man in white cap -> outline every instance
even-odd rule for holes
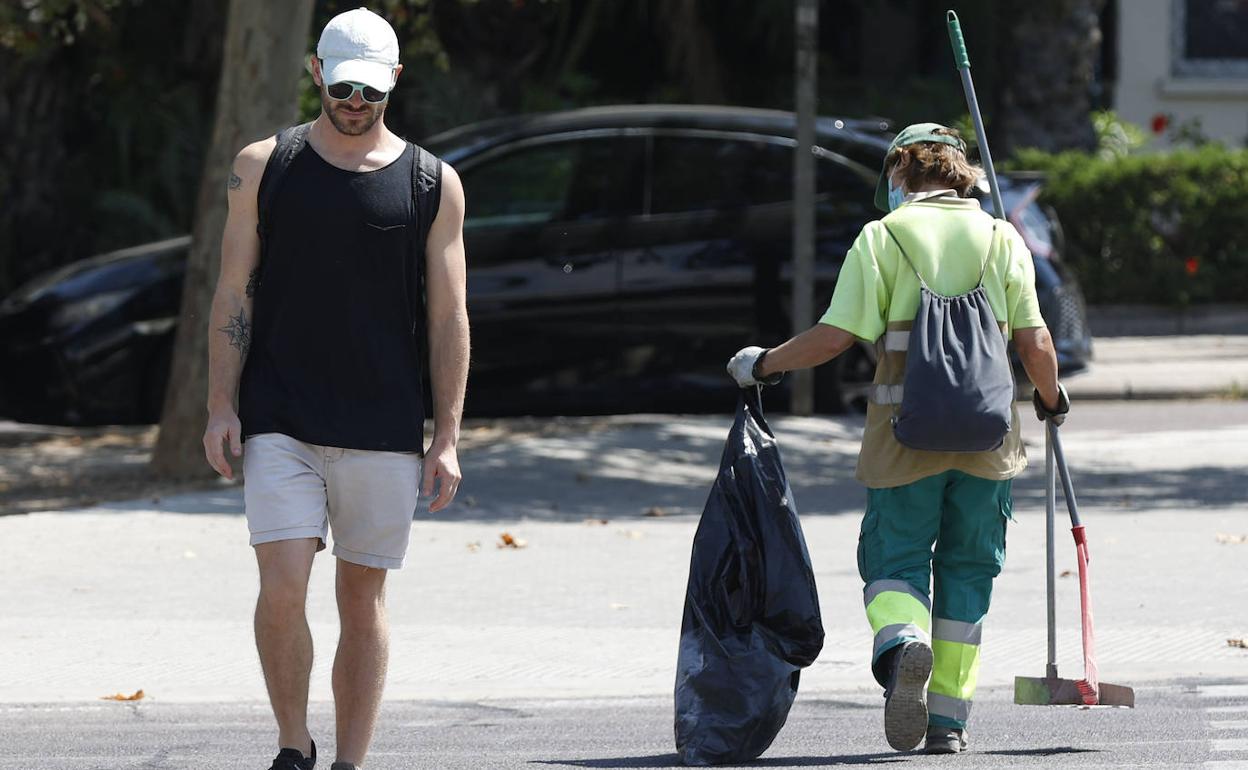
[[[403,565],[418,494],[434,495],[429,511],[443,510],[454,498],[461,477],[456,452],[466,380],[469,344],[462,231],[465,202],[461,182],[452,168],[389,131],[382,117],[400,70],[396,34],[383,18],[361,7],[334,17],[325,28],[309,65],[324,109],[316,120],[245,147],[237,156],[230,179],[221,268],[211,315],[209,418],[203,442],[209,463],[225,478],[234,478],[225,450],[238,459],[245,437],[245,509],[261,580],[255,620],[257,648],[280,735],[272,770],[312,770],[317,751],[306,721],[313,644],[304,611],[311,564],[332,530],[341,632],[332,674],[337,730],[335,770],[353,770],[362,764],[375,728],[388,660],[388,634],[383,591],[387,571]],[[433,397],[435,434],[425,452],[422,383],[426,340]]]

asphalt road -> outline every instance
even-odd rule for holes
[[[1039,468],[1019,481],[1008,563],[995,591],[969,753],[956,758],[893,754],[883,740],[881,702],[865,671],[869,647],[853,555],[862,491],[851,479],[860,428],[847,419],[779,418],[775,420],[816,568],[828,637],[783,733],[755,767],[1195,767],[1248,769],[1248,652],[1226,643],[1245,636],[1247,532],[1248,401],[1085,404],[1063,431],[1094,545],[1098,655],[1103,679],[1137,687],[1138,709],[1087,711],[1012,706],[1008,684],[1014,674],[1041,674],[1043,659],[1043,558]],[[641,768],[674,766],[670,687],[690,539],[727,429],[726,418],[642,417],[561,422],[549,431],[490,431],[463,458],[475,481],[457,510],[415,523],[411,566],[395,576],[390,597],[393,653],[388,696],[369,768]],[[202,494],[0,519],[0,769],[184,768],[265,770],[277,748],[249,627],[255,577],[236,487]],[[332,761],[332,713],[327,666],[337,630],[332,600],[332,559],[319,559],[309,609],[318,653],[313,685],[312,728]],[[1078,671],[1077,582],[1059,579],[1059,661],[1067,677]],[[94,700],[98,695],[142,687],[150,697],[134,705]],[[530,541],[522,551],[493,547],[504,529]],[[1023,424],[1033,458],[1041,457],[1035,422]],[[1073,550],[1064,539],[1058,569],[1071,569]],[[663,506],[667,517],[646,517],[648,506]]]
[[[971,724],[971,751],[955,758],[893,753],[883,741],[881,699],[866,694],[800,696],[781,735],[753,768],[851,767],[944,768],[1054,767],[1069,768],[1248,768],[1248,682],[1175,681],[1137,688],[1138,708],[1089,710],[1013,706],[1008,690],[983,691]],[[673,749],[671,699],[444,703],[388,702],[367,765],[368,770],[491,768],[653,768],[680,767]],[[41,706],[12,704],[0,708],[0,768],[52,770],[177,769],[263,770],[271,759],[273,734],[267,706],[261,704],[101,704]],[[321,738],[322,768],[332,761],[332,713],[327,703],[313,705],[312,729]]]

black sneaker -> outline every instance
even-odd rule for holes
[[[357,766],[348,762],[335,762],[331,765],[330,770],[359,770]]]
[[[909,641],[897,648],[891,659],[891,672],[885,692],[885,733],[888,744],[895,750],[906,751],[914,749],[924,738],[928,725],[928,713],[926,701],[926,685],[933,666],[933,655],[931,647],[920,641]]]
[[[316,750],[315,741],[311,742],[311,756],[305,757],[299,750],[291,748],[281,748],[269,770],[313,770],[316,762]]]

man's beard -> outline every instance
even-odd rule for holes
[[[364,103],[364,111],[359,113],[348,112],[349,102],[330,99],[322,88],[321,97],[323,109],[333,126],[341,133],[352,136],[362,135],[371,129],[382,116],[385,110],[386,102],[375,104]]]

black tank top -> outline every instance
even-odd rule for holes
[[[351,172],[330,165],[307,144],[293,160],[271,206],[271,219],[254,300],[252,341],[240,382],[240,415],[244,436],[276,431],[308,443],[344,448],[392,451],[423,451],[424,408],[416,334],[424,334],[423,319],[412,312],[410,230],[416,226],[412,195],[413,146],[409,143],[401,156],[386,167],[368,172]]]

